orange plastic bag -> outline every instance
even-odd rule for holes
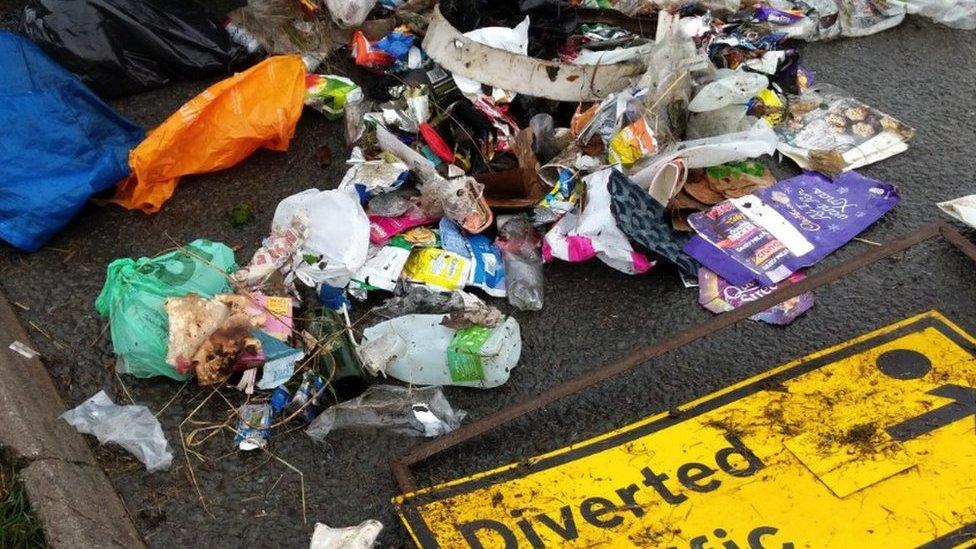
[[[279,151],[286,151],[303,108],[305,67],[298,55],[271,57],[249,69],[215,84],[188,102],[153,131],[128,156],[133,175],[120,183],[111,202],[129,209],[137,209],[154,214],[172,196],[181,176],[216,171],[233,166],[261,147]]]

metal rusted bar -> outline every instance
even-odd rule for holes
[[[976,261],[976,247],[955,230],[940,222],[935,222],[819,273],[813,274],[798,282],[785,285],[770,294],[736,309],[716,316],[683,330],[672,336],[634,351],[625,357],[597,367],[548,389],[537,396],[492,413],[443,436],[420,445],[392,460],[391,469],[398,485],[403,493],[415,491],[418,487],[409,467],[445,450],[492,430],[514,419],[628,371],[650,360],[718,331],[787,300],[825,285],[875,262],[892,256],[928,239],[941,235]]]
[[[976,263],[976,245],[964,236],[955,228],[943,222],[940,222],[940,231],[943,238],[944,238],[972,260]]]

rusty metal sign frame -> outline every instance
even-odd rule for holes
[[[391,460],[391,470],[402,493],[409,493],[418,489],[411,467],[435,455],[504,425],[515,419],[633,369],[651,360],[716,332],[789,299],[831,283],[857,270],[907,250],[921,243],[939,236],[976,263],[976,245],[944,221],[937,221],[823,271],[809,276],[801,281],[784,286],[772,293],[732,311],[721,314],[685,329],[671,336],[635,350],[623,358],[602,365],[552,387],[538,395],[492,413],[445,435],[422,444]]]

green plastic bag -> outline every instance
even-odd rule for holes
[[[96,310],[103,317],[109,318],[112,341],[115,353],[120,357],[119,371],[143,378],[161,375],[180,380],[186,379],[187,375],[179,373],[165,361],[167,353],[169,324],[164,305],[166,298],[194,293],[207,298],[230,291],[228,275],[238,269],[232,250],[223,244],[201,239],[192,242],[182,249],[165,253],[153,258],[144,257],[137,260],[129,258],[117,259],[108,266],[105,284],[95,303]]]

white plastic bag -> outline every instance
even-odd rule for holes
[[[334,528],[322,523],[316,523],[310,544],[309,549],[369,549],[373,547],[376,539],[384,527],[378,520],[369,519],[356,526],[341,528]]]
[[[96,436],[100,443],[115,443],[131,453],[146,465],[147,471],[152,472],[168,469],[171,464],[173,457],[159,422],[146,406],[132,405],[115,405],[104,391],[99,392],[75,408],[62,414],[61,418],[76,428],[79,432]]]
[[[322,257],[315,266],[301,263],[296,267],[296,274],[306,285],[315,286],[323,282],[336,287],[344,287],[367,260],[369,244],[369,221],[360,203],[358,194],[353,186],[342,189],[324,191],[309,189],[286,198],[279,203],[272,222],[272,232],[282,231],[291,227],[293,218],[299,213],[309,220],[309,234],[302,247],[303,253]]]

